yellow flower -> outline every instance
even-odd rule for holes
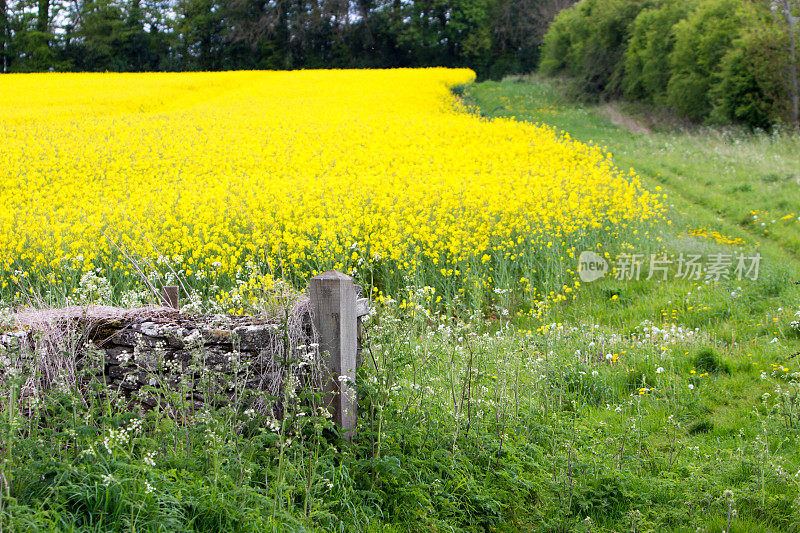
[[[259,283],[236,290],[236,280],[250,282],[256,269],[301,283],[310,275],[333,268],[365,274],[381,267],[392,280],[416,273],[441,273],[440,289],[456,282],[459,294],[476,282],[493,288],[496,261],[512,264],[514,280],[539,279],[534,266],[558,257],[571,258],[587,232],[615,234],[657,219],[663,213],[659,198],[644,190],[637,176],[617,170],[602,148],[580,143],[550,128],[503,118],[488,120],[467,112],[450,92],[450,87],[474,80],[474,72],[464,69],[401,69],[270,72],[5,75],[0,107],[0,279],[14,281],[13,271],[20,268],[33,275],[112,267],[117,278],[136,284],[139,276],[127,260],[132,256],[148,270],[157,266],[160,256],[179,257],[171,266],[189,276],[205,276],[245,300]],[[578,277],[570,272],[554,286],[571,285]],[[553,293],[547,301],[564,301],[564,294]]]

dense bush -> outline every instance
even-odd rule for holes
[[[785,51],[788,47],[787,37],[775,23],[749,29],[736,41],[736,46],[730,49],[720,64],[719,80],[712,89],[713,108],[711,116],[715,122],[738,122],[765,129],[773,123],[790,120],[790,98],[786,76],[789,69],[789,58]]]
[[[682,116],[698,122],[741,123],[753,128],[767,128],[778,122],[789,120],[789,58],[785,24],[779,16],[771,15],[768,3],[749,0],[614,0],[607,2],[584,0],[557,16],[545,38],[540,69],[547,74],[565,74],[573,78],[575,88],[583,95],[605,98],[623,96],[629,99],[665,105]]]
[[[623,93],[627,98],[662,103],[666,100],[666,88],[670,78],[669,64],[665,59],[674,49],[675,39],[672,29],[674,25],[685,17],[695,2],[683,0],[667,0],[661,6],[643,10],[631,25],[630,38],[625,52],[624,63]]]
[[[564,73],[574,78],[578,89],[588,95],[616,95],[620,93],[623,73],[623,58],[628,36],[628,29],[641,10],[653,4],[652,0],[583,0],[574,7],[561,12],[550,27],[543,46],[541,68],[546,74]]]
[[[745,5],[739,0],[705,0],[685,19],[674,25],[675,47],[669,57],[671,74],[667,88],[667,103],[690,119],[699,120],[708,117],[713,107],[711,99],[711,90],[718,74],[721,61],[745,27]]]

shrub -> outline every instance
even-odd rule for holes
[[[564,10],[557,15],[545,36],[542,49],[540,68],[543,73],[550,75],[562,73],[576,75],[576,67],[579,63],[581,48],[580,44],[588,38],[588,17],[584,12],[587,2],[580,3],[569,9]]]
[[[624,57],[624,75],[622,85],[623,93],[628,98],[662,103],[666,98],[666,87],[671,74],[668,62],[664,60],[674,49],[675,37],[673,31],[673,26],[686,17],[689,11],[696,6],[696,1],[688,2],[681,0],[668,0],[660,7],[643,10],[636,18],[631,26],[630,39]]]
[[[701,120],[708,117],[712,109],[710,94],[720,63],[731,48],[733,43],[741,34],[745,26],[745,11],[751,11],[749,4],[744,4],[738,0],[705,0],[697,9],[675,26],[675,47],[669,57],[670,68],[672,73],[667,88],[667,103],[692,120]]]
[[[789,102],[787,36],[779,20],[772,16],[766,3],[752,0],[584,0],[558,15],[544,39],[540,69],[547,75],[565,74],[572,78],[571,88],[579,94],[590,98],[619,96],[669,106],[690,120],[745,124],[751,128],[768,129],[773,123],[790,120]]]
[[[716,85],[711,89],[711,98],[713,102],[712,119],[717,122],[738,122],[753,128],[768,129],[773,123],[789,120],[790,116],[787,82],[783,74],[788,71],[788,62],[786,37],[771,17],[762,17],[758,24],[752,24],[736,42],[721,61]]]
[[[601,96],[617,96],[621,94],[624,52],[628,39],[630,25],[642,9],[652,6],[654,0],[583,0],[570,9],[560,12],[546,36],[543,47],[541,69],[546,74],[564,73],[573,77],[577,88],[586,95]]]

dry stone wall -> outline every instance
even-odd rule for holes
[[[170,308],[149,308],[129,310],[106,307],[71,308],[17,315],[18,329],[0,335],[0,356],[5,358],[8,367],[18,364],[39,365],[39,373],[45,382],[55,383],[67,379],[89,386],[89,381],[101,382],[148,407],[158,404],[158,390],[183,391],[198,405],[210,400],[209,393],[217,403],[243,391],[257,392],[255,406],[261,409],[273,408],[267,398],[279,397],[288,370],[306,382],[320,381],[323,371],[314,337],[311,315],[307,305],[299,305],[283,323],[260,316],[188,316]],[[70,370],[65,357],[74,358],[74,369]]]
[[[22,395],[35,396],[55,386],[82,386],[88,388],[99,383],[146,407],[154,407],[177,394],[200,407],[204,404],[235,401],[240,404],[250,398],[249,408],[281,416],[283,396],[295,398],[297,390],[304,388],[323,394],[321,407],[328,410],[347,438],[352,436],[357,420],[357,398],[354,386],[361,347],[361,317],[370,313],[369,303],[351,277],[336,271],[328,271],[309,280],[309,297],[298,297],[284,318],[277,320],[264,316],[196,316],[183,314],[174,308],[158,307],[134,309],[94,306],[20,312],[14,315],[12,327],[0,322],[0,381],[17,376],[32,376],[23,388]],[[175,295],[163,300],[177,305],[177,287],[173,287]]]

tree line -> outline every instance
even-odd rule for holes
[[[153,71],[443,66],[472,68],[483,78],[533,70],[539,60],[539,48],[550,22],[560,10],[570,6],[575,0],[0,0],[0,57],[2,72],[71,71]]]
[[[566,74],[571,80],[571,86],[576,93],[596,99],[624,98],[667,108],[695,122],[740,123],[756,128],[767,129],[778,123],[800,126],[798,69],[799,63],[797,44],[800,18],[800,0],[585,0],[560,12],[550,27],[542,46],[541,70],[549,75]]]

